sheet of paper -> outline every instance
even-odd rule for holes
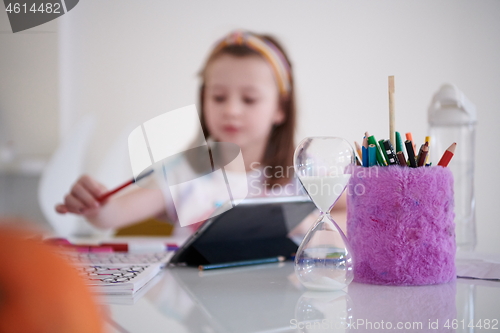
[[[456,264],[457,276],[462,277],[488,280],[495,281],[500,281],[500,256],[498,255],[474,253],[457,253]]]

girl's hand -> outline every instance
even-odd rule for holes
[[[71,213],[82,215],[88,218],[96,216],[99,212],[101,204],[96,200],[107,191],[106,187],[87,175],[82,175],[72,187],[70,193],[65,196],[63,204],[56,205],[55,209],[59,214]]]

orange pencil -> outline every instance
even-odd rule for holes
[[[416,152],[416,145],[414,141],[413,142],[412,134],[413,133],[409,132],[405,134],[407,140],[411,141],[413,146],[414,152]]]
[[[454,143],[446,150],[438,163],[439,166],[447,167],[447,166],[454,155],[454,152],[456,147],[456,143]]]

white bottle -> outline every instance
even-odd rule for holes
[[[428,111],[428,121],[431,138],[430,149],[432,165],[436,165],[444,152],[453,142],[457,143],[454,155],[448,166],[452,172],[454,177],[455,223],[456,242],[458,251],[473,251],[476,245],[475,207],[474,188],[475,135],[476,117],[476,108],[455,85],[445,84],[434,95]]]

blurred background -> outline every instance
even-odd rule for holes
[[[241,28],[274,35],[283,43],[291,58],[295,74],[299,111],[297,142],[306,136],[333,135],[360,142],[366,130],[380,139],[389,137],[387,77],[394,74],[396,85],[396,129],[403,133],[411,131],[416,142],[422,142],[428,133],[427,112],[433,94],[445,83],[456,84],[477,107],[477,125],[475,185],[477,208],[478,251],[500,253],[498,244],[500,207],[496,194],[500,185],[500,154],[496,153],[497,127],[500,122],[500,19],[500,0],[468,1],[443,0],[320,1],[284,0],[262,1],[153,1],[85,0],[59,19],[13,35],[5,10],[0,12],[0,215],[14,215],[32,219],[49,229],[42,207],[52,205],[82,172],[92,175],[109,187],[118,185],[132,176],[127,154],[127,135],[133,128],[156,115],[197,102],[198,73],[209,50],[217,39],[234,29]],[[47,168],[52,168],[44,186],[39,190],[40,181],[47,173]],[[58,165],[51,158],[57,150]],[[58,185],[51,192],[47,183]]]

